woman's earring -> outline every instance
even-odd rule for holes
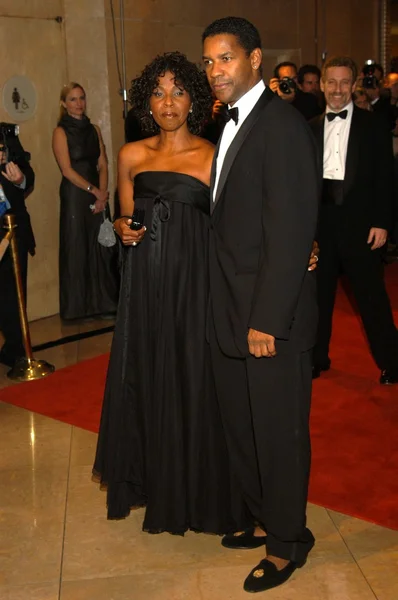
[[[153,114],[151,110],[149,112],[151,116]]]
[[[193,111],[193,107],[191,106],[189,110],[189,113],[192,113]]]

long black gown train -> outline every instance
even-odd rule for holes
[[[101,246],[97,239],[100,226],[103,220],[102,214],[93,214],[89,206],[95,202],[95,198],[91,193],[79,188],[63,176],[60,188],[61,209],[60,214],[60,238],[59,261],[60,293],[60,314],[63,319],[74,319],[116,311],[118,289],[117,266],[117,258],[114,247],[108,248]],[[66,115],[58,123],[65,131],[72,168],[94,186],[99,186],[99,177],[97,165],[100,154],[100,147],[97,131],[85,115],[82,120]]]
[[[126,246],[117,319],[108,372],[94,471],[108,487],[108,518],[124,518],[133,506],[147,506],[143,529],[153,533],[165,531],[181,535],[188,529],[221,534],[248,526],[240,494],[231,478],[226,447],[213,382],[206,333],[206,315],[208,298],[207,247],[209,188],[196,178],[178,172],[141,172],[134,180],[135,205],[145,209],[146,236],[137,247]]]

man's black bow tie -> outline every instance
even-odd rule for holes
[[[231,119],[235,122],[236,126],[238,124],[239,116],[239,109],[238,107],[228,108],[225,114],[225,118],[226,122],[230,121]]]
[[[328,112],[326,115],[327,118],[329,122],[333,121],[336,117],[339,117],[343,119],[346,119],[348,112],[348,110],[347,109],[337,113],[332,112]]]

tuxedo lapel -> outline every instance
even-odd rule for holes
[[[363,109],[358,109],[354,106],[349,135],[345,168],[344,189],[344,194],[345,196],[352,186],[354,182],[358,164],[359,156],[359,140],[361,125],[358,111]]]
[[[216,171],[216,154],[218,154],[218,145],[212,167],[211,192],[211,211],[212,213],[220,197],[228,176],[229,172],[236,157],[245,139],[259,117],[262,111],[271,99],[275,97],[269,88],[266,88],[256,104],[243,123],[233,141],[229,147],[225,156],[217,187],[215,200],[213,203],[213,199]]]
[[[325,119],[325,113],[318,117],[318,122],[315,131],[315,135],[318,151],[318,166],[320,173],[321,180],[323,178],[323,167],[324,145],[324,141]]]
[[[214,206],[213,197],[213,193],[215,184],[216,176],[216,171],[217,159],[222,136],[221,134],[217,143],[214,154],[211,168],[210,185],[210,204],[211,202],[210,212],[212,212],[213,204]]]

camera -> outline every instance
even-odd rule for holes
[[[364,76],[362,82],[362,87],[369,89],[376,89],[378,82],[377,78],[375,75],[376,70],[374,61],[368,61],[363,68],[363,72]]]
[[[293,93],[297,88],[296,82],[292,79],[289,77],[283,77],[283,78],[279,80],[279,89],[283,94],[288,95]]]
[[[20,163],[29,162],[31,157],[30,153],[25,151],[19,139],[19,126],[17,125],[4,122],[0,122],[0,151],[4,152],[5,156],[5,163],[11,162]]]

